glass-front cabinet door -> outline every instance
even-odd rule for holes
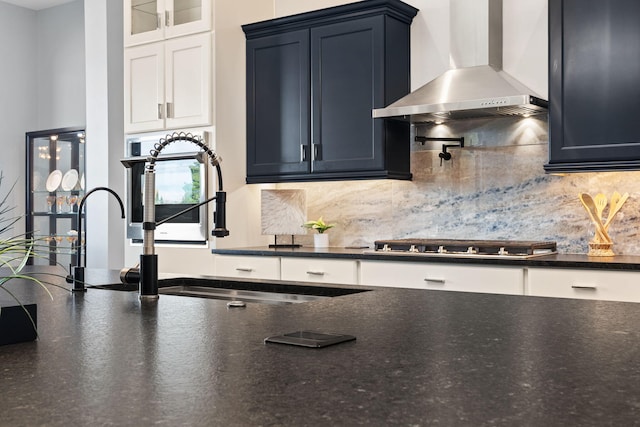
[[[131,45],[148,42],[161,40],[163,37],[163,14],[162,0],[125,0],[124,7],[124,32],[125,45]]]
[[[124,0],[125,46],[130,46],[145,43],[159,41],[169,38],[212,30],[212,0]]]
[[[165,23],[165,38],[175,37],[200,32],[212,30],[212,0],[165,0],[165,6],[168,14]]]
[[[26,133],[27,154],[27,166],[26,231],[27,237],[32,237],[36,240],[37,256],[30,261],[35,265],[61,265],[65,267],[77,264],[77,246],[83,243],[79,237],[77,219],[78,207],[85,190],[85,129],[65,128]]]

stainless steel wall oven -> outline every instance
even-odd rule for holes
[[[189,207],[205,201],[207,197],[208,170],[206,156],[203,151],[194,151],[194,144],[183,141],[178,141],[168,146],[158,158],[155,168],[156,173],[155,204],[156,221],[159,222]],[[121,161],[127,169],[126,203],[127,207],[127,237],[135,243],[142,243],[143,235],[142,229],[144,205],[144,173],[148,155],[153,146],[166,134],[159,133],[133,136],[128,136],[126,140],[127,157]],[[199,244],[206,245],[208,241],[208,222],[207,203],[158,226],[155,232],[157,243],[190,244]],[[190,132],[194,135],[200,135],[208,144],[208,132]]]

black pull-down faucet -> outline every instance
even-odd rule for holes
[[[139,297],[144,300],[153,300],[158,298],[158,263],[155,251],[154,231],[156,227],[184,213],[215,200],[216,204],[216,209],[214,213],[214,228],[212,235],[220,238],[230,235],[226,227],[226,194],[223,190],[222,175],[220,165],[221,160],[206,144],[202,139],[189,133],[175,132],[161,139],[155,145],[148,158],[144,174],[144,191],[143,234],[143,252],[140,256],[140,261],[137,267],[122,270],[120,276],[122,283],[139,283]],[[180,140],[191,142],[195,144],[204,151],[209,158],[211,165],[216,168],[218,189],[215,196],[188,208],[160,221],[156,222],[155,217],[155,164],[161,151],[172,142]]]
[[[77,250],[77,266],[73,267],[70,266],[70,274],[67,276],[66,281],[73,284],[72,291],[86,291],[84,279],[84,269],[86,265],[86,256],[85,254],[84,267],[82,261],[82,210],[89,195],[97,191],[106,191],[112,194],[117,200],[121,209],[121,217],[125,219],[125,211],[123,202],[116,192],[106,187],[95,187],[86,193],[79,205],[77,213],[78,241]]]

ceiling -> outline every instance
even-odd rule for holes
[[[40,10],[45,9],[74,1],[75,0],[0,0],[1,1],[22,7],[34,10]]]

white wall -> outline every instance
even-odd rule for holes
[[[0,128],[4,136],[0,139],[0,170],[4,176],[0,194],[4,194],[17,179],[18,185],[7,201],[7,206],[16,206],[17,216],[25,211],[24,183],[25,165],[25,132],[36,127],[36,58],[33,54],[36,46],[36,34],[33,30],[36,24],[36,15],[33,11],[0,2],[0,40],[9,42],[0,43],[0,56],[3,64],[0,68]]]
[[[123,197],[124,193],[124,171],[119,161],[123,153],[124,140],[123,109],[124,104],[123,85],[123,55],[122,2],[110,0],[91,0],[86,2],[84,19],[87,30],[85,35],[87,88],[86,93],[87,110],[86,115],[87,146],[86,175],[88,190],[99,186],[108,187]],[[124,224],[119,205],[113,196],[105,191],[99,191],[92,194],[85,204],[87,243],[87,267],[119,269],[124,266],[123,245],[125,239]]]
[[[25,132],[44,129],[77,126],[87,126],[87,188],[106,185],[123,195],[124,174],[118,161],[122,154],[123,117],[122,32],[122,2],[113,0],[89,1],[78,0],[37,12],[0,2],[0,56],[4,63],[0,70],[0,127],[5,135],[0,142],[3,153],[0,166],[8,183],[21,178],[10,202],[18,207],[18,214],[24,214]],[[88,265],[92,267],[122,268],[124,225],[118,206],[112,196],[105,194],[92,196],[87,205]],[[85,14],[88,19],[85,33]]]
[[[260,234],[260,209],[259,186],[249,186],[245,184],[246,173],[246,84],[245,37],[240,25],[273,18],[273,3],[267,1],[243,0],[217,0],[216,5],[216,62],[215,66],[216,94],[216,107],[215,116],[217,149],[223,160],[222,167],[225,190],[227,191],[227,226],[231,233],[229,237],[215,240],[216,247],[236,247],[246,245],[267,243]]]
[[[504,25],[503,30],[503,68],[548,100],[548,0],[503,0]]]
[[[83,127],[85,123],[85,83],[84,28],[84,6],[82,0],[78,0],[57,7],[41,10],[36,13],[36,25],[37,45],[35,58],[37,62],[37,130],[65,127]]]
[[[25,132],[62,127],[84,125],[84,63],[83,34],[84,28],[82,20],[83,0],[76,1],[56,8],[42,10],[38,12],[0,2],[0,57],[2,61],[0,68],[0,128],[4,136],[0,141],[1,156],[0,165],[6,180],[3,186],[18,180],[18,184],[8,203],[16,207],[16,215],[25,214]]]

